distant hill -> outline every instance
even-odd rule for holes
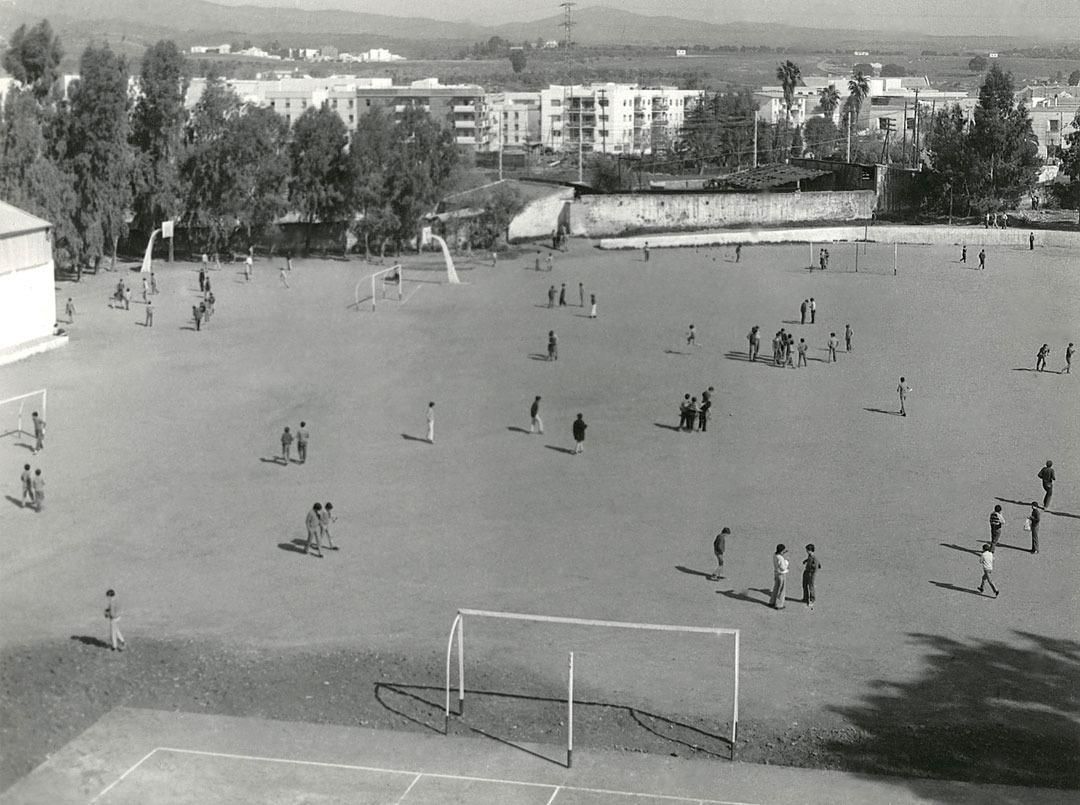
[[[561,16],[555,15],[538,20],[494,26],[334,10],[309,11],[293,8],[224,5],[196,0],[0,0],[0,35],[7,36],[20,24],[48,18],[60,35],[68,52],[67,64],[73,64],[87,42],[106,40],[121,53],[137,59],[146,47],[161,38],[173,38],[182,48],[197,43],[208,44],[249,40],[260,46],[272,40],[311,47],[333,44],[341,49],[402,46],[411,56],[459,47],[498,36],[513,42],[561,39]],[[575,13],[574,41],[583,45],[627,45],[669,47],[720,46],[768,46],[811,51],[854,49],[875,51],[933,49],[943,51],[1001,49],[1030,46],[1034,40],[1022,37],[934,37],[912,32],[826,29],[756,23],[715,24],[666,16],[648,16],[614,8],[589,6]]]

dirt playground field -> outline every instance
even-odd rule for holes
[[[891,276],[892,248],[878,247],[861,264],[878,272],[806,272],[807,246],[747,247],[739,264],[727,248],[604,253],[576,241],[549,273],[532,271],[533,255],[462,269],[462,286],[438,285],[439,271],[406,271],[407,303],[352,307],[355,283],[377,267],[361,262],[299,260],[284,289],[274,262],[260,259],[250,284],[231,265],[211,274],[218,311],[200,333],[189,319],[197,287],[195,264],[160,265],[155,326],[144,329],[142,303],[125,312],[105,307],[115,273],[58,285],[58,310],[70,295],[78,308],[68,347],[0,369],[0,398],[47,386],[48,432],[45,452],[32,457],[24,438],[0,441],[7,497],[0,505],[4,784],[72,735],[31,738],[34,706],[61,708],[62,696],[82,696],[79,716],[101,707],[94,695],[78,694],[80,673],[121,685],[152,645],[171,666],[132,703],[184,709],[236,694],[252,714],[355,723],[348,697],[308,707],[329,673],[348,686],[349,670],[310,661],[310,676],[282,668],[298,657],[359,657],[351,694],[377,710],[367,672],[388,656],[394,680],[437,703],[449,626],[458,607],[741,629],[741,756],[760,760],[1079,788],[1080,714],[1080,459],[1079,376],[1060,374],[1066,344],[1080,337],[1080,254],[1060,249],[988,249],[988,270],[957,264],[958,248],[901,246],[898,277]],[[466,634],[469,674],[503,694],[557,697],[565,688],[566,651],[573,650],[581,698],[638,708],[699,729],[698,738],[670,735],[672,751],[695,742],[720,755],[731,712],[731,644],[717,639],[469,621]],[[810,344],[810,366],[794,370],[746,361],[746,332],[760,324],[765,359],[773,332],[783,326]],[[1008,521],[994,571],[1001,597],[978,596],[978,548],[989,537],[988,514],[999,502]],[[336,550],[319,559],[303,555],[304,516],[315,501],[334,502]],[[1034,556],[1022,525],[1031,501],[1043,497],[1036,473],[1051,458],[1059,478]],[[108,586],[120,593],[130,651],[116,656],[92,644],[107,633],[102,611]],[[678,402],[716,387],[708,433],[676,433]],[[24,461],[44,470],[49,497],[41,514],[20,507],[18,476]],[[767,607],[773,547],[781,541],[791,549],[786,611]],[[312,435],[307,465],[278,463],[280,432],[305,420]],[[804,543],[815,542],[821,564],[814,612],[797,602]],[[585,716],[578,740],[637,749],[634,723],[590,729]],[[713,535],[729,526],[726,578],[711,582]],[[51,673],[72,681],[44,704],[25,688]],[[826,339],[854,329],[854,351],[826,364]],[[245,682],[246,663],[258,665],[285,711]],[[484,716],[527,733],[538,728],[492,702]],[[572,456],[571,421],[580,411],[589,425],[584,455]],[[200,694],[174,700],[161,691],[190,686],[199,673],[213,679]],[[529,435],[528,404],[541,394],[545,435]],[[914,388],[906,419],[895,415],[900,375]],[[547,288],[566,283],[569,307],[547,310]],[[597,320],[578,305],[578,283],[599,298]],[[815,297],[818,323],[799,325],[799,302]],[[436,401],[436,443],[424,442],[427,402]],[[1035,351],[1051,345],[1050,372],[1034,373]],[[551,329],[559,335],[559,361],[542,360]],[[646,750],[669,751],[654,724]],[[700,345],[687,349],[683,335],[692,321]],[[11,759],[19,732],[33,750]]]

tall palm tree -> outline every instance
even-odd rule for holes
[[[839,92],[834,86],[830,85],[821,89],[819,93],[820,99],[820,105],[826,118],[831,120],[840,102],[840,96]]]
[[[794,99],[794,91],[801,81],[801,68],[789,59],[778,66],[776,76],[781,83],[788,122],[790,123],[791,115]]]
[[[860,71],[856,70],[852,75],[848,81],[849,96],[847,104],[856,125],[857,123],[862,104],[865,99],[869,94],[869,83],[867,77]]]

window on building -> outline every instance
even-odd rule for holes
[[[365,105],[366,107],[370,107],[371,105],[371,100],[369,99],[365,99]]]
[[[352,109],[354,106],[354,100],[349,98],[348,103],[348,108]]]
[[[1060,121],[1056,119],[1049,119],[1049,131],[1052,133],[1056,133],[1060,131]]]
[[[348,120],[349,124],[354,124],[355,122],[355,117],[352,113],[348,115]]]

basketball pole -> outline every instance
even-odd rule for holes
[[[858,273],[858,241],[854,244],[855,246],[855,273]]]
[[[573,736],[573,708],[574,674],[574,656],[573,652],[569,652],[568,669],[568,709],[567,724],[568,728],[567,733],[567,767],[569,770],[572,766]]]
[[[898,244],[894,242],[894,276],[897,276],[898,250]]]

